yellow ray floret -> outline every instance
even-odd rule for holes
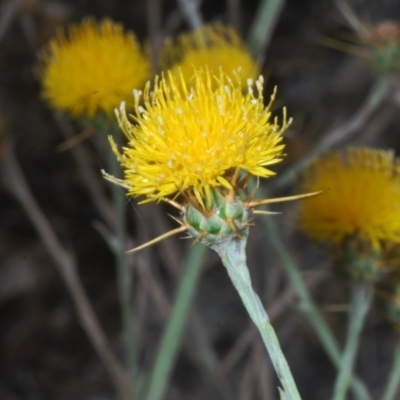
[[[98,112],[112,113],[115,107],[119,105],[121,100],[129,98],[133,89],[142,87],[150,75],[150,63],[142,53],[139,45],[133,33],[124,33],[122,25],[115,23],[107,18],[98,24],[94,19],[88,18],[79,25],[72,25],[69,29],[67,34],[63,31],[59,31],[56,37],[50,43],[41,55],[41,64],[39,72],[43,88],[43,96],[54,107],[68,112],[75,116],[93,117]]]
[[[182,76],[180,81],[170,73],[155,81],[153,90],[147,85],[143,94],[144,107],[138,104],[142,93],[136,93],[136,113],[133,117],[133,122],[129,122],[123,103],[117,115],[120,125],[124,131],[128,140],[128,145],[120,154],[112,141],[113,148],[125,171],[125,178],[118,182],[129,189],[129,194],[136,196],[143,195],[148,197],[147,201],[153,201],[188,191],[192,192],[202,205],[201,199],[209,196],[211,188],[219,186],[233,189],[227,173],[236,168],[257,176],[266,177],[275,174],[266,167],[279,162],[284,147],[282,143],[282,134],[288,125],[285,114],[280,127],[276,118],[272,119],[270,109],[274,94],[269,105],[265,108],[262,95],[263,79],[259,78],[254,88],[250,80],[247,94],[242,94],[240,76],[235,76],[232,80],[222,72],[217,76],[213,76],[208,69],[195,72],[193,85],[189,90],[184,83]]]
[[[395,160],[392,152],[363,148],[350,148],[344,153],[332,152],[318,159],[305,171],[302,189],[308,192],[322,190],[322,194],[312,198],[300,204],[299,223],[301,230],[314,239],[321,242],[329,242],[339,246],[345,239],[356,235],[360,235],[378,250],[384,241],[400,242],[400,162]]]
[[[204,26],[190,33],[182,34],[174,40],[168,40],[165,44],[161,52],[161,67],[165,70],[171,70],[172,74],[178,77],[182,74],[184,81],[188,84],[191,80],[193,76],[193,68],[197,69],[206,67],[214,74],[218,74],[220,69],[230,77],[233,78],[235,70],[239,74],[242,79],[242,90],[247,89],[246,79],[256,79],[259,74],[259,70],[256,64],[247,51],[242,40],[232,28],[219,23],[219,24]]]

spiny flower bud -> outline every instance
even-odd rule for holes
[[[211,192],[211,206],[205,211],[195,207],[189,203],[186,207],[183,216],[184,222],[188,224],[188,232],[199,242],[207,245],[220,243],[226,240],[232,240],[233,237],[240,237],[247,236],[249,221],[249,210],[245,205],[240,196],[236,196],[233,201],[228,200],[217,188]]]

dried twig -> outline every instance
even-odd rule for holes
[[[49,222],[36,202],[29,188],[19,164],[12,151],[8,147],[3,154],[1,165],[3,175],[10,189],[21,205],[39,234],[51,256],[74,302],[80,321],[99,357],[108,371],[117,390],[123,398],[129,399],[130,384],[126,374],[121,364],[112,351],[105,335],[96,316],[79,278],[74,260],[61,244]]]

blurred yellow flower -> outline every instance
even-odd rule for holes
[[[84,20],[81,24],[69,26],[68,34],[60,30],[57,35],[50,43],[40,56],[41,64],[39,72],[43,88],[43,94],[46,100],[54,107],[68,112],[74,116],[81,116],[92,117],[101,112],[109,114],[120,104],[121,100],[128,98],[131,94],[133,89],[142,87],[150,75],[150,63],[142,53],[136,38],[133,33],[124,33],[123,26],[108,19],[102,20],[99,24],[92,18]]]
[[[303,190],[313,192],[322,190],[322,194],[300,203],[299,222],[300,229],[311,238],[321,242],[329,242],[335,245],[340,245],[346,240],[358,235],[378,250],[384,241],[400,242],[400,160],[395,160],[392,152],[365,148],[348,148],[345,153],[333,152],[319,158],[304,172]]]
[[[274,96],[267,107],[264,106],[262,76],[255,83],[256,95],[253,91],[253,82],[249,80],[247,94],[242,94],[240,77],[236,75],[231,79],[222,71],[216,77],[207,69],[195,70],[193,85],[189,90],[181,76],[179,82],[177,77],[170,73],[156,80],[153,90],[147,83],[143,98],[145,108],[139,105],[141,93],[136,93],[136,112],[132,123],[128,120],[123,103],[118,114],[119,123],[128,140],[128,147],[123,148],[122,155],[118,152],[115,143],[110,139],[115,152],[125,171],[125,178],[121,181],[110,178],[128,188],[129,194],[136,196],[142,195],[147,196],[146,202],[184,193],[194,195],[201,205],[203,198],[210,199],[211,188],[222,186],[230,191],[240,169],[261,178],[275,174],[266,167],[281,161],[283,147],[282,134],[288,125],[285,113],[281,127],[272,117],[270,109]]]
[[[220,68],[228,77],[233,78],[236,71],[242,79],[242,91],[247,89],[246,79],[256,79],[259,74],[259,70],[256,64],[247,51],[242,40],[232,28],[219,23],[214,25],[204,26],[193,32],[179,35],[175,40],[168,40],[165,44],[161,52],[161,68],[164,70],[169,70],[179,79],[181,73],[187,85],[192,78],[194,69],[207,67],[212,74],[218,74]]]

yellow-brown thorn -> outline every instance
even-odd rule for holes
[[[57,152],[61,153],[70,149],[82,142],[94,134],[94,133],[93,129],[89,128],[85,128],[83,131],[66,140],[56,147],[57,151]]]
[[[181,220],[178,218],[177,218],[170,214],[167,215],[170,217],[180,225],[182,226],[184,225],[188,225],[186,224]]]
[[[319,38],[318,43],[330,48],[337,50],[342,51],[349,54],[354,55],[358,57],[364,58],[368,58],[369,57],[369,53],[365,48],[338,40],[331,38],[323,36]]]
[[[146,243],[126,252],[127,253],[133,253],[143,249],[163,240],[176,234],[184,231],[188,229],[190,225],[185,224],[177,228],[172,230],[162,235],[161,235],[154,239],[149,241]]]
[[[161,201],[163,201],[169,204],[182,212],[186,211],[185,210],[185,206],[184,206],[173,200],[166,198],[162,198]]]
[[[204,216],[207,218],[211,217],[212,211],[204,209],[198,202],[196,196],[193,194],[189,192],[182,192],[181,194],[182,196],[185,200],[188,203],[192,206]]]
[[[255,226],[257,225],[253,222],[247,221],[246,221],[242,223],[244,227],[245,226],[250,227]]]
[[[252,212],[253,214],[264,215],[278,215],[283,213],[280,212],[276,212],[260,210],[253,210]]]
[[[228,193],[225,198],[228,203],[232,203],[235,199],[235,195],[236,195],[235,189],[230,189]]]
[[[192,243],[192,245],[193,245],[199,242],[202,238],[206,236],[208,234],[205,232],[200,232],[199,234]]]
[[[234,189],[236,188],[238,179],[239,178],[240,170],[239,168],[236,168],[231,180],[231,184]]]
[[[227,220],[227,223],[229,226],[233,231],[238,238],[241,239],[242,237],[239,232],[237,228],[237,227],[232,219],[231,220]]]
[[[297,195],[278,198],[266,199],[254,201],[250,201],[244,205],[248,208],[253,208],[262,205],[270,204],[274,203],[291,201],[313,197],[323,192],[321,191],[317,192],[310,193]]]
[[[259,177],[257,177],[257,182],[255,187],[250,193],[248,197],[248,203],[252,202],[253,199],[259,187]],[[251,174],[250,177],[251,179]]]
[[[239,182],[241,189],[245,190],[247,188],[248,184],[249,183],[252,176],[250,173],[247,173],[245,177],[240,181],[242,182]]]
[[[237,187],[237,183],[239,176],[240,172],[240,168],[236,168],[230,180],[230,183],[232,187],[228,192],[228,193],[225,197],[226,201],[228,202],[232,202],[235,200]]]

